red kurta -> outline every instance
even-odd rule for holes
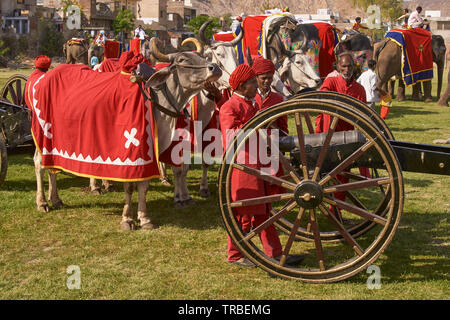
[[[348,85],[341,75],[333,77],[329,77],[325,79],[320,89],[322,91],[332,91],[349,95],[365,103],[366,103],[366,96],[364,87],[358,83],[354,80]],[[326,114],[319,114],[316,118],[316,133],[327,132],[331,123],[330,122],[330,116]],[[346,121],[339,120],[335,131],[340,131],[353,130],[353,126],[345,122]]]
[[[220,108],[219,116],[224,151],[233,138],[244,125],[249,120],[259,111],[259,104],[253,104],[253,100],[248,100],[235,94]],[[232,201],[259,197],[267,195],[265,182],[260,179],[239,170],[233,169],[231,177],[231,195]],[[249,206],[235,208],[234,212],[243,230],[248,232],[253,224],[254,227],[260,224],[269,217],[269,206],[265,204]],[[281,255],[281,244],[275,229],[272,224],[259,234],[265,252],[268,256],[275,257]],[[248,142],[245,149],[238,153],[238,161],[254,168],[260,168],[258,161],[252,164],[255,155],[249,153]],[[228,261],[235,261],[243,257],[242,253],[237,249],[228,235]]]
[[[284,100],[283,96],[275,92],[272,91],[263,99],[259,92],[255,97],[256,102],[258,103],[260,110],[264,110],[270,107],[279,103],[283,102]],[[279,118],[275,123],[275,125],[280,129],[287,133],[288,133],[288,129],[287,116],[286,116]]]

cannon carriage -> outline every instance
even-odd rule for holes
[[[243,254],[258,266],[273,276],[315,283],[334,282],[348,278],[366,269],[375,262],[392,240],[399,224],[403,209],[404,199],[403,171],[450,175],[450,148],[396,141],[384,121],[371,109],[362,103],[348,96],[332,92],[311,92],[298,96],[267,109],[253,117],[233,139],[225,153],[218,177],[218,200],[222,217],[229,235]],[[231,195],[232,174],[235,169],[263,180],[267,190],[276,190],[254,198],[234,200]],[[268,153],[278,161],[282,169],[276,175],[268,169],[272,163],[255,168],[243,162],[239,154],[253,142],[267,146]],[[269,206],[271,214],[266,221],[247,232],[243,231],[235,217],[234,208],[261,204]],[[265,255],[259,242],[258,233],[272,224],[279,230],[283,253],[279,261]],[[319,115],[329,115],[329,129],[322,133],[315,133],[313,121]],[[277,128],[276,121],[282,117],[288,117],[289,134],[281,132],[276,136],[272,130]],[[305,259],[298,265],[289,265],[285,263],[289,254],[305,254]],[[346,127],[347,131],[336,131],[340,127]]]
[[[8,79],[0,91],[0,185],[2,184],[6,176],[8,164],[7,153],[14,151],[19,147],[33,144],[31,132],[31,112],[26,105],[25,100],[25,85],[27,80],[27,76],[20,74],[15,74]]]

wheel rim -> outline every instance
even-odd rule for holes
[[[0,129],[5,137],[7,146],[8,148],[12,148],[19,144],[23,143],[27,140],[31,130],[31,113],[26,104],[25,99],[25,87],[27,80],[27,76],[19,74],[17,74],[10,77],[6,82],[0,92],[0,96],[2,100],[5,100],[13,104],[22,108],[3,106],[2,107],[7,113],[0,113]]]
[[[6,145],[3,137],[1,133],[0,134],[0,187],[4,181],[6,177],[7,169],[8,165],[7,154]]]
[[[228,233],[243,254],[269,273],[280,277],[298,279],[309,282],[330,282],[345,279],[363,270],[379,256],[391,240],[399,221],[403,204],[403,187],[401,171],[394,153],[388,142],[370,120],[337,102],[305,99],[301,101],[288,101],[268,109],[262,114],[256,116],[248,122],[235,138],[225,154],[223,163],[219,172],[219,203],[223,219]],[[373,178],[351,185],[351,183],[327,186],[326,182],[320,173],[320,162],[312,174],[303,166],[296,171],[288,161],[280,156],[281,163],[292,179],[276,179],[264,177],[249,169],[242,163],[236,162],[237,154],[248,139],[271,121],[280,116],[288,115],[303,118],[306,113],[328,113],[333,119],[345,121],[361,131],[368,141],[362,149],[358,149],[361,155],[373,148],[379,153],[385,165],[384,176],[380,178]],[[309,222],[313,241],[310,245],[317,259],[306,259],[299,268],[286,265],[265,255],[258,241],[257,233],[276,222],[278,217],[287,215],[287,212],[293,212],[294,218],[286,236],[281,241],[284,256],[293,253],[303,253],[308,250],[308,244],[294,242],[299,227]],[[374,214],[377,208],[365,210],[335,198],[330,190],[336,187],[340,190],[356,190],[355,186],[369,185],[374,188],[380,182],[389,186],[389,201],[386,210],[385,217]],[[240,170],[274,184],[283,184],[287,188],[285,193],[271,196],[264,196],[257,199],[241,199],[233,202],[230,191],[232,170]],[[271,217],[247,234],[243,233],[234,216],[233,208],[256,202],[270,203],[276,209]],[[377,226],[372,232],[359,242],[329,211],[330,206],[336,206],[354,215],[368,220]],[[321,227],[325,219],[334,229],[333,234],[339,233],[344,241],[336,243],[328,243],[322,239]],[[322,199],[311,208],[302,205],[299,198],[313,195]],[[346,158],[335,168],[333,175],[344,170],[351,159]],[[305,176],[312,181],[309,186],[312,191],[307,192]],[[327,153],[327,147],[322,147],[324,153],[323,162]],[[315,194],[319,189],[323,195]],[[331,139],[333,132],[326,135]]]

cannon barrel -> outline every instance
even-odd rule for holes
[[[445,175],[450,175],[450,147],[437,146],[389,140],[390,145],[391,145],[403,171]],[[332,137],[322,169],[322,173],[330,170],[348,157],[359,148],[365,144],[367,140],[361,132],[357,130],[335,132]],[[319,133],[317,134],[304,134],[305,150],[308,168],[312,169],[315,165],[321,149],[324,143],[327,133]],[[377,150],[371,147],[365,154],[352,163],[351,167],[359,167],[384,168],[384,162]],[[289,152],[292,160],[294,164],[300,165],[300,152],[297,136],[284,136],[279,138],[279,147],[282,152]]]
[[[334,133],[330,142],[330,145],[338,145],[354,143],[358,142],[363,144],[366,140],[364,136],[360,131],[356,130],[352,130],[350,131],[343,131]],[[280,138],[279,143],[279,147],[281,151],[285,152],[289,152],[295,148],[299,148],[298,137],[296,136],[285,136]],[[306,148],[323,146],[327,133],[319,133],[315,134],[305,134],[305,145],[308,147]]]

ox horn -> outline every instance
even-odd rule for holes
[[[203,46],[198,39],[191,37],[186,39],[181,43],[181,46],[183,46],[187,43],[192,42],[196,47],[196,51],[200,54],[204,53],[203,52]]]
[[[171,60],[169,56],[165,54],[163,54],[157,47],[157,43],[156,45],[157,38],[153,37],[152,37],[150,41],[150,51],[153,56],[157,59],[162,62],[171,62]]]
[[[208,45],[210,45],[210,39],[207,39],[205,33],[206,29],[211,22],[212,24],[212,20],[209,20],[204,23],[203,24],[200,28],[198,34],[199,39],[205,44]]]
[[[239,23],[240,31],[239,35],[234,39],[232,41],[220,43],[223,44],[224,46],[228,46],[233,47],[235,46],[243,39],[244,35],[244,30],[241,26],[241,23]]]
[[[247,53],[246,51],[247,58],[247,62],[250,67],[253,66],[254,61],[253,60],[251,56],[251,54],[249,46],[247,46]]]

